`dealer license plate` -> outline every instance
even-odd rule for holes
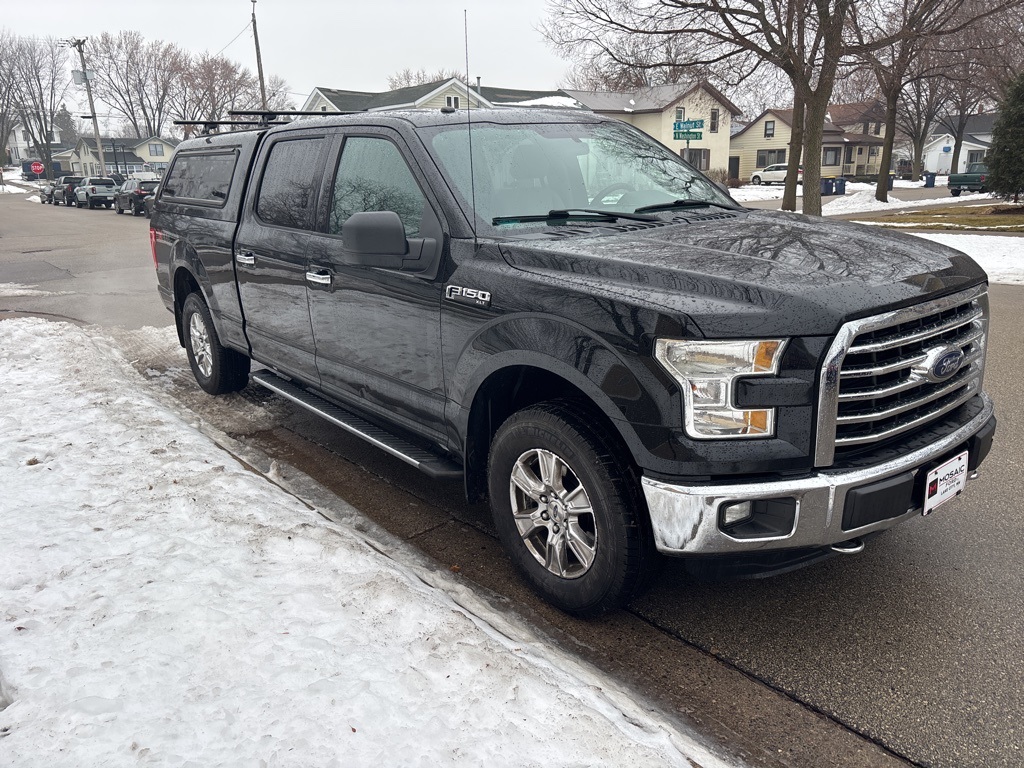
[[[925,480],[925,499],[922,514],[926,515],[942,504],[961,493],[965,489],[967,477],[968,452],[965,451],[927,473]]]

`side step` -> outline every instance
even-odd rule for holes
[[[434,479],[458,479],[463,477],[462,467],[450,460],[438,456],[413,444],[407,440],[392,434],[357,415],[328,401],[321,397],[268,370],[260,370],[250,375],[252,381],[280,395],[290,401],[306,409],[422,471]]]

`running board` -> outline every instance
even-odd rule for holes
[[[261,370],[250,375],[251,380],[336,425],[422,471],[434,479],[458,479],[464,477],[461,466],[415,445],[408,441],[389,432],[270,371]]]

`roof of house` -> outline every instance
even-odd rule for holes
[[[833,104],[828,107],[828,118],[833,123],[844,127],[866,122],[879,122],[885,120],[885,107],[877,100],[864,101],[845,104]]]
[[[499,87],[482,86],[478,90],[479,94],[494,106],[527,106],[546,107],[581,108],[580,102],[569,95],[565,90],[528,90]]]
[[[706,91],[727,108],[734,115],[743,114],[741,110],[727,98],[716,88],[707,82],[696,82],[646,87],[632,91],[596,91],[563,89],[566,94],[595,112],[614,113],[638,113],[661,112],[689,94],[699,90]]]
[[[741,130],[731,136],[733,138],[742,134],[758,123],[763,118],[770,115],[784,123],[789,127],[792,127],[793,119],[793,109],[783,109],[771,108],[764,111]],[[823,124],[823,136],[826,140],[835,141],[840,140],[845,133],[842,128],[827,120]]]
[[[451,78],[377,93],[319,87],[314,88],[340,112],[349,112],[370,111],[402,106],[411,106],[451,84],[464,90],[467,86],[457,79]]]
[[[119,150],[122,147],[130,147],[133,149],[154,140],[158,140],[175,147],[180,143],[180,139],[153,136],[141,139],[103,136],[101,138],[104,147],[116,144]],[[79,139],[93,150],[97,149],[95,137],[87,136],[83,136]]]

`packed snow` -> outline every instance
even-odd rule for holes
[[[963,251],[972,257],[988,273],[990,282],[1020,285],[1024,285],[1024,237],[936,233],[912,233],[918,236]]]
[[[98,330],[30,318],[0,320],[0,475],[3,554],[0,569],[0,765],[49,768],[93,766],[407,766],[466,765],[569,766],[726,765],[676,722],[477,596],[473,591],[364,520],[336,497],[329,510],[293,493],[278,472],[265,476],[223,448],[124,360],[113,342]]]

